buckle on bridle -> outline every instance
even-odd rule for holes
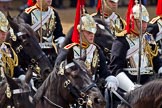
[[[85,94],[86,93],[82,92],[80,93],[81,97],[85,97]]]
[[[71,82],[70,80],[66,80],[64,83],[64,87],[66,88]]]
[[[78,104],[82,106],[85,102],[83,98],[78,98]]]

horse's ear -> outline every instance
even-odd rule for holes
[[[82,71],[87,72],[86,67],[83,61],[79,59],[73,59],[74,64],[82,70]]]
[[[9,13],[8,11],[7,13],[7,18],[9,23],[11,27],[12,29],[13,27],[14,32],[17,33],[19,29],[18,23],[17,25],[13,20],[13,19]]]
[[[9,20],[13,20],[13,19],[10,14],[8,10],[7,13],[7,19]]]
[[[20,87],[18,85],[11,77],[6,74],[5,73],[5,77],[7,81],[7,83],[8,83],[11,90],[18,89]]]

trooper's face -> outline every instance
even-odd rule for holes
[[[52,4],[52,0],[37,0],[37,2],[39,5],[40,7],[42,3],[42,5],[43,8],[50,6]]]
[[[105,0],[108,6],[114,11],[116,11],[116,10],[118,6],[118,2],[115,2],[111,0]]]
[[[0,30],[0,43],[4,42],[6,40],[7,34],[9,32],[4,32]]]
[[[142,21],[142,33],[145,33],[148,25],[148,23],[144,21]],[[137,27],[137,28],[140,32],[140,24],[141,26],[140,21],[139,19],[135,19],[135,23]]]
[[[87,42],[91,44],[92,43],[94,43],[94,34],[91,32],[84,30],[82,31],[83,35],[83,39],[82,37],[84,43],[85,41],[87,44]]]

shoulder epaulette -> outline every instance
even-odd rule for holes
[[[48,6],[54,10],[57,10],[52,6]]]
[[[35,4],[34,6],[32,6],[28,8],[25,9],[25,13],[29,14],[31,11],[37,8]]]
[[[118,37],[124,37],[127,33],[127,31],[125,30],[122,31],[118,33],[115,33],[115,36]]]
[[[78,44],[76,43],[72,43],[67,45],[63,48],[65,49],[69,49]]]
[[[158,16],[154,18],[148,23],[153,24],[159,19],[160,19],[160,16]]]

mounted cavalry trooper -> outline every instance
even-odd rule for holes
[[[104,19],[107,25],[111,31],[111,33],[115,35],[116,36],[124,34],[122,33],[125,28],[126,24],[125,20],[117,13],[118,4],[119,0],[98,0],[97,11],[98,12],[91,15],[94,16],[94,17],[100,15],[101,18],[105,18]]]
[[[148,21],[149,23],[149,14],[145,6],[141,5],[141,7],[142,11],[141,11],[140,10],[140,4],[136,3],[138,2],[137,0],[135,5],[134,1],[130,1],[128,12],[130,11],[131,12],[127,14],[127,27],[127,33],[123,36],[117,37],[117,38],[113,43],[111,56],[109,68],[114,76],[116,76],[119,82],[119,87],[128,92],[133,89],[134,89],[135,86],[132,82],[137,83],[138,67],[140,70],[140,74],[141,78],[140,80],[140,84],[143,84],[149,81],[155,72],[157,73],[161,73],[162,71],[162,62],[159,57],[157,44],[156,43],[154,39],[152,34],[146,32]],[[137,58],[140,58],[141,66],[139,65],[138,64],[139,59]],[[141,36],[140,33],[140,24],[141,26]],[[139,53],[140,47],[141,49],[141,53]],[[140,12],[141,12],[141,16],[141,20],[140,18]],[[128,82],[129,81],[133,81],[131,82],[129,84]],[[140,37],[142,39],[139,41]],[[133,7],[134,8],[130,7],[132,5]],[[141,25],[140,21],[141,22],[143,23]],[[139,45],[140,43],[141,41],[141,45]]]
[[[93,77],[91,78],[96,82],[103,80],[102,81],[107,84],[107,80],[104,79],[110,79],[108,78],[110,74],[110,73],[107,68],[106,61],[105,57],[102,51],[94,42],[94,37],[97,29],[96,28],[96,24],[93,18],[88,14],[83,13],[83,14],[80,18],[80,9],[77,9],[82,6],[84,5],[78,5],[80,4],[78,1],[76,16],[77,16],[75,21],[73,34],[72,37],[72,43],[69,44],[64,47],[61,51],[57,57],[56,61],[55,66],[56,69],[60,68],[60,61],[64,61],[63,60],[67,63],[66,67],[69,67],[73,61],[73,59],[80,59],[84,61],[89,73],[88,74]],[[37,91],[37,92],[34,97],[34,102],[38,102],[43,96],[43,94],[45,90],[50,82],[49,80],[45,80],[45,81]],[[111,87],[111,85],[109,82],[108,86]],[[80,33],[80,37],[79,35]],[[50,79],[49,77],[48,79]]]
[[[33,29],[38,33],[38,37],[37,37],[39,41],[40,45],[40,46],[44,52],[45,52],[52,64],[54,64],[55,59],[57,54],[57,46],[60,47],[61,47],[61,44],[64,40],[63,28],[62,27],[59,15],[58,14],[54,8],[50,6],[52,2],[52,0],[36,0],[36,4],[35,5],[28,8],[21,14],[20,15],[25,21],[26,23],[30,24]],[[42,22],[42,26],[41,24]]]
[[[144,6],[137,3],[138,1],[136,0],[136,5],[134,1],[135,0],[130,0],[127,16],[127,24],[126,31],[124,35],[122,36],[117,36],[117,37],[113,42],[112,48],[111,51],[111,56],[109,65],[109,69],[113,76],[111,79],[112,84],[114,88],[114,90],[118,90],[120,92],[129,92],[134,89],[149,81],[153,78],[154,72],[158,73],[162,73],[162,62],[159,56],[158,52],[158,48],[152,34],[146,32],[148,21],[149,23],[149,15],[147,10]],[[117,95],[118,98],[112,98],[113,102],[113,106],[120,101],[117,99],[120,98],[120,100],[128,105],[130,105],[122,99],[118,96]],[[117,83],[112,83],[114,82],[119,82]],[[139,78],[139,74],[140,76],[140,81]],[[114,97],[114,95],[111,96]],[[140,65],[139,63],[140,60]],[[112,87],[111,90],[113,89]]]
[[[153,34],[154,37],[157,43],[158,43],[159,49],[160,54],[162,54],[162,10],[161,6],[162,4],[162,0],[158,0],[157,6],[156,9],[156,14],[157,16],[150,21],[148,27],[147,31]]]
[[[18,65],[18,58],[15,52],[12,47],[9,43],[5,42],[7,37],[7,35],[9,32],[9,25],[8,21],[3,13],[0,10],[0,70],[1,78],[5,74],[3,74],[4,72],[11,77],[15,77],[20,79],[23,80],[24,80],[24,72]]]

